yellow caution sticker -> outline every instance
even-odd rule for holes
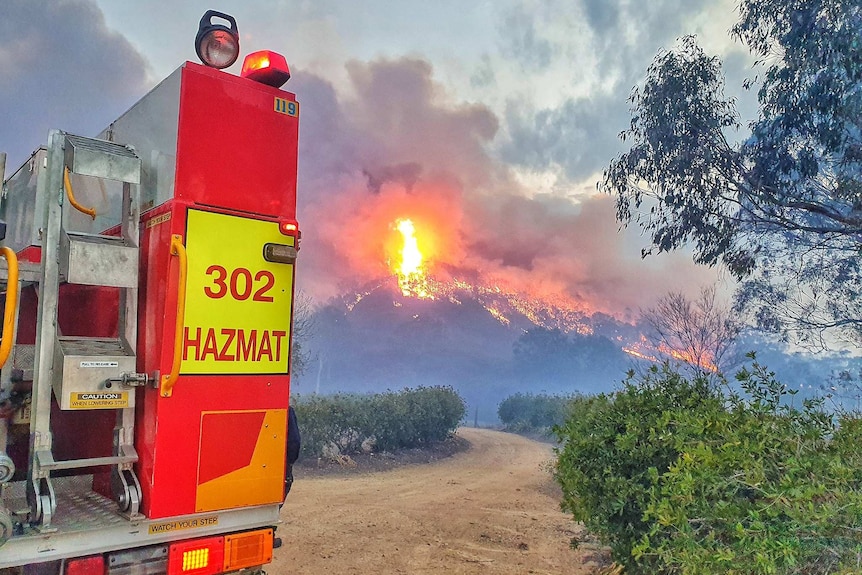
[[[183,530],[196,529],[207,527],[217,526],[219,521],[218,515],[209,516],[182,520],[153,523],[148,526],[148,534],[153,535],[160,534]]]
[[[267,261],[264,253],[266,244],[276,244],[294,247],[294,238],[280,233],[278,223],[189,209],[187,225],[186,246],[188,257],[188,273],[183,337],[181,374],[282,374],[288,371],[294,268],[292,264]]]
[[[123,391],[121,392],[74,392],[70,394],[69,409],[108,409],[129,408],[129,392]]]

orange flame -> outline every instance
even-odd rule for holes
[[[391,272],[397,279],[402,295],[419,299],[448,300],[456,304],[461,304],[459,299],[465,292],[475,297],[491,316],[504,325],[510,325],[510,320],[500,308],[511,308],[539,326],[560,329],[567,333],[576,332],[584,335],[592,333],[592,328],[583,321],[591,312],[589,306],[562,294],[547,294],[543,296],[530,296],[514,288],[502,285],[499,281],[487,280],[480,283],[471,283],[460,277],[449,277],[445,279],[432,275],[429,270],[433,257],[439,249],[437,243],[441,240],[428,231],[429,226],[420,227],[410,218],[402,217],[393,221],[389,227],[398,233],[391,236],[385,244],[386,262]]]
[[[416,297],[424,299],[435,299],[429,287],[426,271],[426,264],[415,233],[415,227],[411,219],[397,219],[393,226],[402,236],[401,248],[394,261],[390,260],[390,264],[398,279],[399,285],[403,295]]]

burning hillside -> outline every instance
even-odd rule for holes
[[[310,74],[297,75],[294,88],[303,105],[300,171],[299,217],[304,230],[298,286],[319,302],[330,302],[318,311],[317,369],[307,375],[321,391],[372,389],[434,383],[458,386],[471,401],[527,389],[571,391],[606,390],[619,380],[639,352],[640,332],[633,325],[641,311],[666,292],[710,283],[711,272],[693,268],[684,254],[645,262],[639,257],[640,242],[619,233],[612,198],[595,194],[593,182],[574,182],[522,172],[499,160],[497,144],[506,138],[498,119],[486,106],[449,100],[443,87],[433,81],[431,67],[421,60],[404,60],[349,64],[346,85],[338,87]],[[527,182],[550,181],[538,187]]]
[[[435,264],[430,247],[437,244],[432,231],[418,230],[411,218],[398,218],[390,227],[401,234],[395,241],[387,242],[387,260],[390,270],[397,279],[399,287],[403,296],[425,299],[447,300],[459,306],[464,298],[471,298],[480,303],[496,320],[505,325],[510,325],[513,314],[522,316],[537,326],[556,329],[566,332],[591,333],[591,329],[585,321],[590,313],[589,309],[562,295],[558,295],[555,302],[549,297],[541,298],[531,297],[500,284],[489,284],[459,276],[455,270],[448,270],[447,279],[440,279],[429,272]]]
[[[498,284],[489,285],[457,275],[453,270],[447,270],[448,279],[440,279],[430,272],[435,266],[435,260],[429,256],[429,246],[435,245],[434,232],[416,227],[411,218],[396,218],[388,228],[395,233],[386,243],[386,261],[391,275],[387,278],[373,283],[343,302],[349,312],[367,296],[381,292],[391,293],[393,307],[404,307],[404,301],[410,299],[439,301],[459,306],[466,302],[477,304],[500,324],[522,333],[537,328],[560,331],[565,334],[591,335],[598,329],[600,335],[611,338],[622,351],[635,358],[652,362],[671,359],[689,363],[710,371],[718,370],[703,349],[673,349],[664,343],[653,345],[635,325],[614,320],[565,295],[534,297]],[[401,298],[395,295],[400,290]]]
[[[512,393],[531,390],[563,393],[607,391],[621,380],[634,361],[657,361],[667,351],[649,346],[638,327],[605,314],[562,293],[534,296],[501,282],[491,283],[480,276],[437,260],[440,246],[446,243],[438,228],[422,225],[430,219],[418,217],[416,209],[396,214],[380,228],[380,277],[331,300],[317,312],[317,369],[297,381],[306,391],[312,383],[316,391],[376,391],[404,386],[440,384],[455,386],[475,409],[481,409],[487,419],[502,399]]]

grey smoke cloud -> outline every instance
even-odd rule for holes
[[[33,150],[45,142],[48,130],[55,128],[85,135],[95,134],[128,108],[147,88],[147,62],[126,39],[107,28],[102,13],[93,2],[85,0],[35,1],[29,0],[4,0],[0,9],[0,150],[8,153],[7,172],[17,168]]]
[[[501,157],[508,163],[536,169],[546,169],[556,166],[562,167],[568,177],[576,181],[589,177],[604,167],[614,155],[622,149],[617,135],[628,126],[629,107],[624,97],[568,99],[558,107],[536,110],[524,106],[522,102],[508,105],[505,117],[508,137],[500,146]]]
[[[412,58],[348,62],[346,87],[295,66],[288,89],[297,93],[302,104],[300,136],[299,213],[303,231],[300,285],[320,299],[389,274],[386,251],[395,218],[412,215],[422,229],[434,231],[433,272],[475,278],[534,294],[562,293],[595,303],[596,308],[613,314],[647,305],[668,290],[705,282],[710,274],[692,267],[683,254],[644,263],[638,258],[638,248],[617,231],[611,198],[578,194],[580,201],[537,193],[520,181],[511,166],[563,165],[572,176],[590,172],[610,159],[609,145],[620,129],[611,126],[625,106],[624,97],[571,99],[552,110],[510,106],[502,116],[484,104],[459,100],[434,80],[434,68],[425,58]],[[108,29],[100,11],[89,1],[34,2],[6,0],[0,22],[0,106],[13,112],[0,115],[0,150],[9,151],[11,170],[44,140],[49,127],[93,135],[130,106],[147,89],[147,62],[126,39]],[[527,10],[516,10],[501,19],[504,34],[508,26],[513,32],[520,66],[542,67],[562,53]],[[497,85],[494,59],[483,59],[475,78],[478,86]],[[624,11],[615,16],[595,6],[594,26],[622,26]],[[556,5],[544,2],[541,18],[552,18]]]
[[[565,197],[538,194],[519,183],[510,167],[490,152],[500,121],[486,106],[455,101],[433,80],[432,65],[418,58],[349,63],[350,87],[341,94],[325,79],[298,70],[291,85],[302,104],[300,159],[300,220],[303,231],[301,286],[321,298],[337,294],[343,289],[387,276],[385,243],[393,221],[399,217],[412,217],[418,228],[433,229],[432,273],[441,277],[473,278],[537,296],[566,295],[598,311],[629,317],[667,291],[711,282],[711,272],[693,267],[682,254],[643,263],[637,249],[618,231],[612,198],[604,196],[587,197],[577,202]]]

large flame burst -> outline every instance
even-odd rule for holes
[[[425,260],[419,246],[418,240],[415,234],[415,227],[411,219],[400,219],[395,222],[394,227],[402,236],[402,246],[399,253],[391,262],[398,278],[399,286],[403,295],[429,299],[435,299],[428,284]]]

